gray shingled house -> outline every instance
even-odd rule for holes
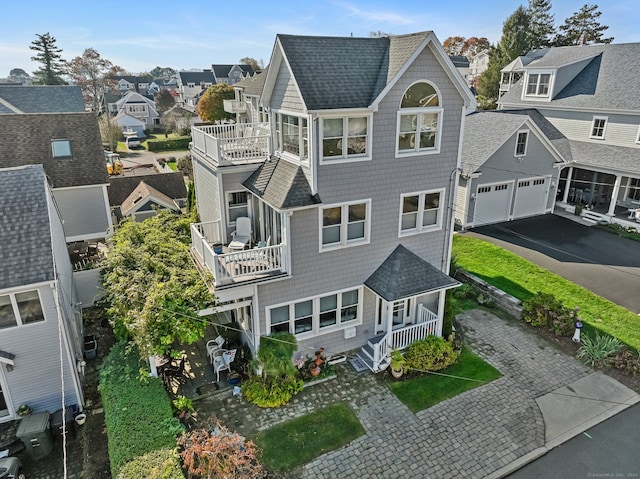
[[[430,334],[441,334],[445,292],[458,284],[448,274],[453,207],[465,113],[475,108],[475,100],[432,31],[382,38],[277,36],[260,101],[269,117],[267,125],[246,123],[193,127],[192,153],[197,201],[202,223],[192,225],[192,248],[198,264],[213,274],[212,288],[219,301],[216,311],[229,315],[241,324],[252,350],[258,349],[261,336],[282,330],[296,335],[301,352],[311,354],[320,347],[333,354],[363,347],[360,356],[374,372],[386,366],[390,348],[401,348]],[[233,232],[244,217],[249,217],[250,231]]]
[[[636,92],[640,75],[640,43],[569,46],[537,50],[515,60],[503,70],[501,94],[498,104],[500,109],[536,109],[554,129],[552,141],[568,164],[562,170],[558,184],[556,207],[572,211],[578,205],[591,210],[588,217],[595,221],[599,219],[637,226],[634,217],[640,209],[640,99]]]
[[[0,169],[0,422],[16,419],[16,409],[23,404],[29,405],[34,412],[47,411],[53,412],[62,408],[63,394],[65,406],[76,405],[82,408],[83,401],[82,388],[82,328],[80,312],[77,308],[71,267],[61,220],[41,164]]]

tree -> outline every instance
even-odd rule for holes
[[[108,307],[107,311],[118,338],[134,341],[143,356],[169,354],[175,342],[192,343],[204,336],[206,322],[197,317],[196,312],[214,301],[205,282],[195,267],[189,253],[190,234],[189,227],[191,218],[160,210],[156,215],[142,222],[126,221],[120,224],[111,239],[112,245],[105,261],[103,271],[103,279],[106,291],[105,300]]]
[[[117,148],[117,144],[123,134],[122,129],[114,120],[110,119],[107,112],[99,117],[99,126],[103,145],[108,143],[110,151],[115,152]]]
[[[369,33],[369,37],[374,38],[380,38],[393,36],[393,33],[384,32],[384,31],[379,30],[377,31],[372,31]]]
[[[176,70],[170,67],[163,67],[157,66],[148,73],[154,78],[164,78],[168,79],[169,78],[177,73]]]
[[[203,121],[209,122],[213,122],[225,119],[232,119],[234,116],[223,109],[223,99],[234,99],[234,90],[230,85],[222,84],[211,85],[197,103],[196,112]]]
[[[463,49],[465,42],[465,38],[460,36],[452,36],[454,37],[449,37],[445,39],[443,43],[443,47],[445,51],[448,55],[463,55]]]
[[[81,87],[85,103],[92,105],[92,111],[97,112],[101,110],[100,105],[103,96],[105,92],[105,85],[104,81],[114,65],[109,60],[102,58],[98,52],[92,48],[86,48],[82,55],[74,58],[68,64],[68,75],[75,83]]]
[[[462,53],[470,59],[481,51],[490,49],[490,44],[487,38],[483,37],[480,38],[476,37],[470,37],[465,41],[462,49]]]
[[[259,62],[255,59],[251,57],[245,57],[240,59],[240,64],[249,65],[251,66],[253,71],[255,72],[260,71],[264,68],[263,60],[260,60]]]
[[[528,10],[530,17],[530,35],[531,33],[530,45],[531,49],[537,49],[543,47],[547,47],[551,45],[552,39],[556,31],[554,25],[554,15],[550,14],[551,6],[550,0],[529,0],[529,5]]]
[[[160,114],[168,110],[175,105],[176,102],[174,97],[168,89],[162,88],[154,97],[156,108]]]
[[[611,43],[614,39],[613,37],[603,38],[603,34],[609,27],[599,23],[598,19],[602,14],[598,9],[598,5],[589,5],[585,4],[579,11],[574,13],[572,16],[565,19],[564,24],[559,26],[559,31],[553,40],[554,46],[564,46],[577,45],[582,42],[587,43]]]
[[[66,72],[66,63],[61,55],[62,51],[56,44],[56,39],[48,33],[44,34],[36,34],[37,39],[32,42],[29,48],[37,53],[30,59],[43,65],[33,73],[35,79],[34,83],[44,85],[61,85],[66,84],[62,77]]]
[[[9,73],[9,79],[14,82],[19,83],[28,83],[30,79],[30,78],[29,74],[22,69],[18,68],[13,68]]]

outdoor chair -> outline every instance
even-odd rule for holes
[[[221,335],[216,338],[208,341],[206,344],[207,355],[210,359],[212,364],[213,364],[214,353],[222,348],[223,344],[224,344],[225,340]]]
[[[231,371],[230,366],[233,361],[234,361],[237,349],[231,350],[219,350],[214,353],[213,366],[214,371],[216,374],[216,382],[219,382],[219,375],[221,371]]]
[[[242,250],[249,245],[250,245],[252,229],[251,228],[251,222],[250,218],[246,217],[238,217],[236,220],[236,230],[231,233],[233,239],[232,240],[228,247],[233,250]]]

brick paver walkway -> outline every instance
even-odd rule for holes
[[[365,428],[366,434],[345,447],[322,456],[304,467],[300,474],[305,478],[348,478],[483,477],[544,444],[544,423],[534,399],[588,375],[591,371],[515,321],[504,320],[476,309],[458,318],[464,332],[466,342],[478,354],[498,369],[503,375],[500,379],[445,401],[416,414],[411,413],[388,389],[378,375],[354,373],[348,365],[341,365],[339,379],[306,389],[287,406],[273,410],[259,409],[236,397],[214,397],[198,401],[198,409],[212,411],[223,423],[245,435],[304,414],[335,401],[345,401],[351,405]]]

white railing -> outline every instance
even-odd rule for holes
[[[213,160],[215,166],[224,165],[225,161],[231,164],[244,164],[265,160],[270,151],[270,140],[268,124],[264,123],[247,124],[242,123],[238,124],[212,125],[192,126],[192,148],[207,158]]]
[[[245,113],[247,110],[247,104],[245,101],[229,100],[225,99],[223,102],[223,107],[226,112],[234,114],[237,113]]]
[[[388,343],[389,333],[387,333],[378,343],[373,345],[373,369],[376,373],[380,368],[380,364],[384,358],[386,358],[389,354],[389,347]]]
[[[221,220],[209,221],[211,222],[195,223],[191,224],[192,234],[191,238],[192,240],[192,244],[195,243],[194,231],[198,233],[198,238],[204,238],[208,243],[212,244],[219,243],[223,243],[222,238],[222,227]]]
[[[393,330],[391,334],[390,346],[394,349],[404,349],[414,342],[425,338],[430,335],[434,335],[441,336],[442,325],[436,314],[426,308],[421,303],[418,307],[417,320],[416,324]]]

